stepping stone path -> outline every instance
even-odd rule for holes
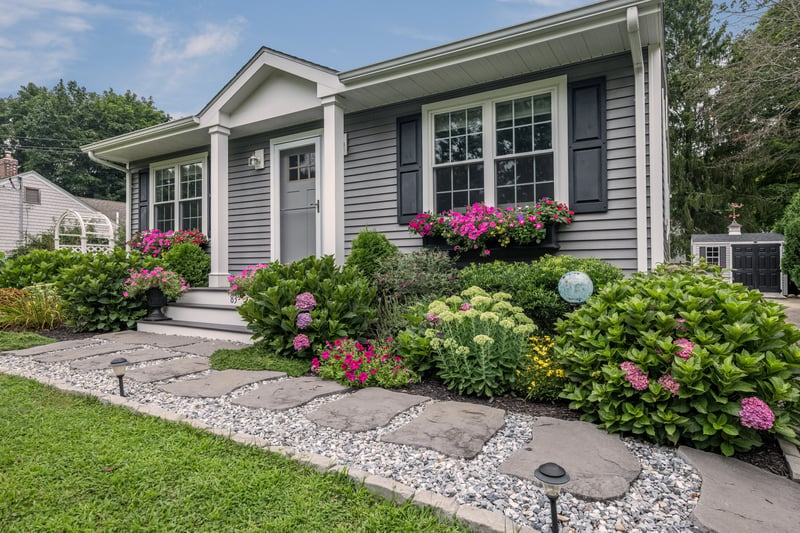
[[[316,411],[306,415],[308,419],[320,425],[336,429],[354,432],[366,431],[387,425],[398,414],[414,406],[430,400],[424,396],[389,391],[378,388],[369,387],[340,399],[324,405]]]
[[[148,383],[170,379],[208,370],[211,366],[207,357],[193,357],[191,358],[184,358],[167,361],[154,365],[131,369],[126,372],[125,377],[141,383]]]
[[[381,440],[394,443],[426,447],[451,456],[467,458],[473,458],[480,452],[485,444],[504,424],[505,411],[480,405],[450,401],[430,404],[416,419],[398,429],[383,436]]]
[[[500,465],[499,472],[538,482],[534,476],[535,469],[543,463],[552,462],[559,464],[569,473],[571,480],[563,487],[565,491],[587,500],[605,500],[623,497],[642,469],[640,463],[628,450],[617,435],[611,435],[586,422],[568,421],[540,416],[533,424],[533,440],[522,449],[513,452],[505,462]]]
[[[119,342],[137,344],[144,344],[164,348],[171,348],[179,346],[189,345],[203,341],[203,339],[196,337],[175,336],[155,334],[137,331],[121,331],[97,335],[96,338]]]
[[[51,363],[71,361],[92,356],[108,354],[120,351],[137,349],[139,346],[124,344],[113,342],[107,342],[105,343],[59,351],[48,355],[34,356],[35,361]]]
[[[223,396],[240,387],[261,381],[286,377],[284,372],[262,371],[224,370],[222,371],[215,371],[201,378],[176,382],[162,386],[161,390],[177,396],[203,398]]]
[[[61,350],[70,349],[92,345],[99,344],[97,339],[83,339],[79,340],[74,340],[58,342],[19,350],[14,350],[7,352],[17,356],[26,357],[52,353]]]
[[[254,408],[263,408],[273,410],[284,410],[305,404],[316,398],[337,393],[346,392],[352,390],[333,381],[323,380],[317,377],[301,377],[261,384],[258,388],[230,401],[233,403]]]
[[[174,348],[178,351],[208,357],[214,352],[221,349],[240,349],[246,347],[246,344],[222,341],[205,341],[181,346]]]
[[[177,354],[160,349],[152,349],[148,348],[138,350],[124,355],[130,365],[131,364],[162,359],[175,358]],[[75,361],[70,364],[70,367],[77,370],[94,370],[109,369],[111,360],[117,357],[116,355],[111,356],[107,355],[103,355]]]

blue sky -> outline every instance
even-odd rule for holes
[[[197,113],[263,45],[340,71],[355,68],[588,4],[589,0],[325,0],[0,0],[0,97],[14,96],[22,85],[32,83],[50,88],[61,79],[72,80],[96,93],[111,88],[120,93],[130,90],[139,96],[152,97],[156,106],[176,118]]]

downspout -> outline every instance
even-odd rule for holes
[[[87,154],[91,160],[99,164],[125,173],[126,181],[125,187],[126,215],[125,242],[131,241],[132,211],[132,206],[131,202],[132,190],[131,192],[132,181],[129,163],[124,167],[103,159],[97,157],[93,151],[88,151]]]
[[[19,173],[17,177],[19,188],[19,246],[23,246],[27,243],[25,241],[24,220],[24,191],[22,175]],[[13,181],[12,184],[13,187]]]
[[[627,27],[634,69],[635,95],[635,133],[636,145],[635,149],[636,171],[636,209],[637,231],[637,271],[644,272],[648,270],[648,245],[647,206],[646,143],[645,86],[644,64],[639,23],[638,8],[634,6],[627,8]]]

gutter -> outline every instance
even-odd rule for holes
[[[627,8],[627,28],[634,70],[635,100],[635,129],[636,147],[635,151],[636,167],[636,209],[637,231],[637,271],[642,272],[648,271],[648,241],[647,198],[646,136],[645,83],[644,64],[641,39],[638,8],[634,6]]]
[[[131,173],[127,162],[125,167],[124,167],[100,158],[95,155],[94,151],[90,150],[86,152],[90,159],[91,160],[99,164],[125,173],[126,182],[125,185],[125,200],[126,204],[125,237],[126,242],[131,240],[132,210],[131,198],[132,194],[131,188],[132,184]]]

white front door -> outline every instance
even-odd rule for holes
[[[317,144],[313,143],[279,149],[280,211],[280,262],[285,263],[291,262],[317,254],[317,233],[316,229],[319,206],[317,199],[316,186],[318,171]]]

